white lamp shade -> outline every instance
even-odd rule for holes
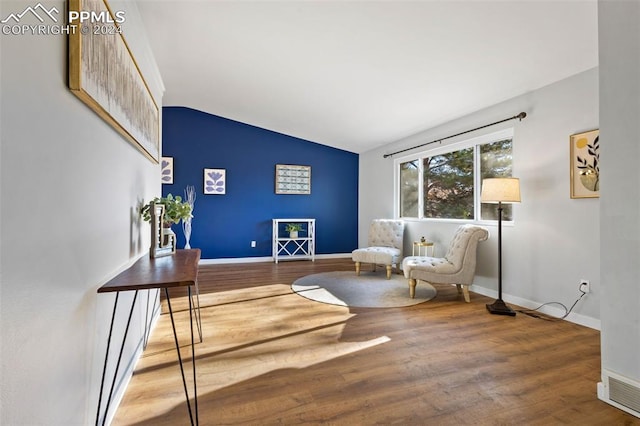
[[[520,194],[519,178],[489,178],[482,181],[481,202],[486,203],[496,203],[500,202],[505,203],[518,203],[521,201]]]

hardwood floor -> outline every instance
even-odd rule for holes
[[[410,307],[377,309],[339,307],[314,302],[293,294],[289,286],[298,277],[317,272],[354,269],[350,259],[202,266],[199,273],[204,341],[195,345],[200,425],[282,425],[305,424],[349,425],[391,424],[408,425],[640,425],[640,420],[597,399],[596,384],[600,379],[600,332],[564,321],[534,318],[523,314],[512,317],[489,315],[484,305],[492,300],[471,292],[471,304],[466,304],[453,286],[436,286],[438,294],[434,300]],[[114,419],[113,425],[173,425],[190,424],[168,315],[162,314]],[[185,299],[171,297],[188,378],[191,374],[188,316]]]

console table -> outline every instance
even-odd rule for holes
[[[307,218],[303,219],[272,219],[273,231],[273,241],[272,252],[275,263],[278,263],[278,259],[308,259],[315,260],[315,219],[311,219]],[[293,238],[284,235],[284,223],[299,223],[307,227],[299,232],[305,235]]]
[[[170,256],[155,258],[144,256],[138,260],[134,264],[98,289],[97,293],[105,293],[116,292],[101,382],[96,420],[96,425],[99,424],[105,378],[119,293],[123,291],[135,291],[116,366],[106,404],[102,421],[103,426],[107,417],[127,335],[139,290],[164,289],[171,320],[176,348],[191,425],[198,425],[198,411],[193,322],[194,316],[202,342],[201,322],[199,308],[199,292],[197,283],[198,265],[200,254],[200,249],[189,249],[187,250],[178,250]],[[187,287],[188,291],[191,339],[191,349],[193,372],[194,410],[192,411],[174,320],[169,293],[169,289],[175,287]],[[192,307],[192,286],[196,289],[197,308]]]

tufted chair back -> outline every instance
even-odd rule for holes
[[[371,247],[392,247],[400,250],[400,260],[402,256],[404,229],[405,225],[403,221],[387,219],[374,219],[370,225],[368,239],[368,245]]]
[[[368,247],[358,248],[352,252],[352,258],[355,263],[356,275],[360,275],[360,267],[362,263],[372,264],[374,272],[376,265],[384,265],[386,268],[386,276],[389,280],[394,266],[397,270],[402,260],[403,241],[404,231],[404,222],[400,220],[382,219],[376,219],[370,224],[368,238]]]
[[[473,282],[476,266],[476,254],[478,242],[488,240],[489,234],[485,228],[476,225],[466,224],[458,227],[452,239],[447,252],[444,258],[439,258],[423,256],[412,256],[404,258],[403,265],[404,274],[409,280],[410,296],[415,298],[415,291],[418,280],[434,283],[445,284],[455,284],[460,292],[464,293],[465,302],[470,302],[469,287]]]
[[[475,255],[477,247],[477,243],[480,241],[485,241],[488,237],[488,231],[482,227],[470,224],[466,224],[459,227],[453,237],[445,257],[453,266],[452,270],[456,271],[462,269],[465,258],[475,261]]]

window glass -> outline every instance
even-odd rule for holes
[[[418,160],[414,160],[400,164],[400,217],[418,217],[419,187]]]
[[[512,139],[505,139],[500,141],[484,144],[479,146],[480,152],[480,167],[481,179],[489,178],[512,177]],[[481,220],[498,220],[498,205],[493,203],[482,203],[481,208]],[[512,220],[512,204],[503,204],[503,220]]]
[[[424,158],[423,162],[424,178],[424,218],[433,218],[474,219],[474,172],[473,147],[430,157]]]

